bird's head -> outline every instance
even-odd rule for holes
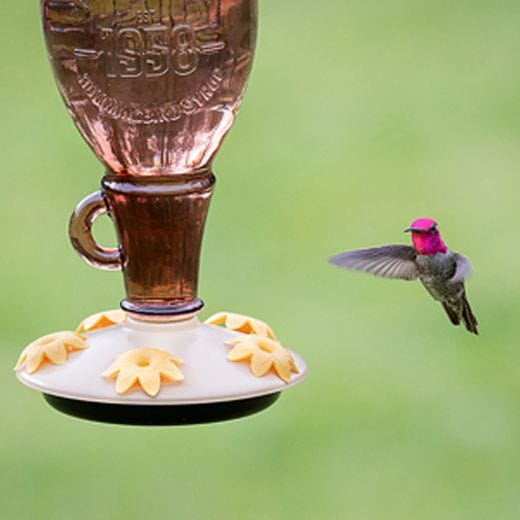
[[[427,218],[421,218],[412,222],[411,226],[404,231],[412,233],[412,241],[415,249],[419,255],[435,255],[438,253],[446,253],[447,248],[441,238],[438,226],[434,220]]]

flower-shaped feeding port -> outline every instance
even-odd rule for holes
[[[205,321],[206,324],[219,326],[223,326],[228,329],[236,332],[240,332],[246,334],[252,334],[276,340],[276,336],[272,328],[263,321],[240,314],[224,312],[220,312],[212,316]]]
[[[228,354],[228,360],[235,362],[241,362],[245,361],[250,362],[250,368],[252,373],[258,377],[262,377],[272,370],[285,382],[289,383],[291,379],[291,375],[299,373],[291,353],[278,342],[269,338],[252,334],[227,342],[226,344],[234,347]]]
[[[62,365],[66,363],[71,352],[82,350],[88,347],[85,337],[70,331],[65,331],[48,335],[38,339],[27,346],[23,351],[15,367],[16,372],[24,366],[27,372],[32,374],[40,369],[48,362],[55,365]]]
[[[87,332],[91,332],[109,327],[123,324],[127,318],[127,314],[121,310],[109,310],[92,315],[83,320],[78,327],[76,331],[77,334],[82,334]]]
[[[106,379],[116,379],[116,390],[118,394],[123,394],[136,387],[140,387],[149,397],[154,397],[158,395],[162,383],[172,383],[184,381],[184,376],[179,367],[184,362],[167,352],[156,348],[139,348],[130,351],[118,357],[116,361],[102,374]]]

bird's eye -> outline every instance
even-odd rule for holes
[[[435,224],[431,226],[429,230],[429,231],[433,233],[437,232],[437,225]]]

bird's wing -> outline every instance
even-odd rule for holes
[[[418,269],[415,261],[417,256],[413,247],[405,245],[391,245],[381,247],[359,250],[345,252],[330,258],[329,262],[340,267],[359,271],[363,271],[376,276],[395,279],[413,280],[417,278],[418,274]]]
[[[455,252],[456,268],[455,272],[453,276],[450,280],[450,283],[459,283],[464,282],[465,279],[471,275],[472,269],[468,258],[461,254]]]

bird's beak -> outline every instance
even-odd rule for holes
[[[405,233],[414,232],[419,233],[424,230],[422,230],[415,228],[411,227],[404,230]]]

